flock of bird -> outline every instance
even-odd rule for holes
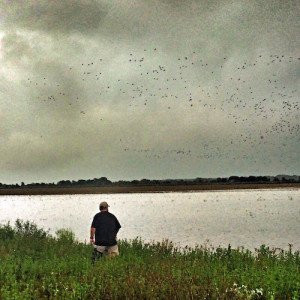
[[[217,148],[214,143],[204,142],[201,149],[178,149],[158,150],[154,148],[132,147],[125,143],[119,143],[125,153],[138,153],[150,158],[159,158],[174,156],[175,160],[189,157],[206,158],[226,157],[237,144],[249,147],[274,143],[278,134],[283,141],[282,146],[292,138],[299,143],[300,131],[299,114],[300,110],[299,95],[297,88],[289,83],[295,79],[287,82],[284,72],[287,67],[296,68],[300,58],[281,54],[259,55],[251,60],[235,61],[230,57],[203,58],[200,53],[194,51],[179,57],[173,58],[166,56],[156,48],[146,49],[138,54],[128,53],[127,57],[119,66],[119,72],[110,70],[109,66],[113,69],[111,62],[103,58],[99,58],[83,63],[67,66],[63,76],[67,78],[76,78],[76,85],[89,92],[84,96],[84,92],[74,95],[74,89],[68,91],[64,82],[55,82],[45,74],[42,78],[27,78],[27,86],[36,88],[36,100],[50,106],[59,104],[76,108],[77,113],[83,117],[88,117],[89,112],[88,105],[89,97],[93,98],[91,102],[98,105],[117,99],[128,105],[128,109],[136,110],[142,113],[147,113],[147,109],[159,108],[167,113],[179,112],[184,118],[188,117],[189,112],[199,111],[199,117],[206,115],[212,118],[221,116],[231,122],[238,129],[243,128],[243,134],[232,132],[231,137],[224,137],[222,149]],[[243,154],[232,158],[240,159],[248,156]],[[103,116],[99,116],[100,121],[106,120]],[[255,160],[254,156],[247,159]],[[289,74],[289,77],[297,75]],[[50,94],[44,94],[52,90]],[[154,67],[153,61],[157,62]],[[266,122],[271,125],[265,126]]]

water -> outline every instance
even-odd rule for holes
[[[5,225],[9,220],[12,224],[18,218],[32,221],[54,234],[57,229],[64,228],[71,228],[80,241],[89,241],[89,235],[90,225],[93,217],[98,211],[98,206],[101,201],[107,201],[110,206],[110,212],[116,215],[122,226],[118,236],[120,238],[132,239],[138,236],[147,241],[160,241],[165,238],[172,240],[175,244],[180,246],[201,244],[226,246],[230,243],[233,247],[242,246],[252,250],[262,244],[287,249],[289,244],[293,244],[293,250],[300,250],[300,189],[275,189],[270,190],[242,190],[198,192],[171,193],[129,194],[91,195],[28,196],[0,196],[0,223]]]

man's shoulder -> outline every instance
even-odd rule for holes
[[[116,219],[116,216],[113,214],[109,212],[107,212],[107,215],[109,218]]]
[[[100,212],[99,212],[95,214],[94,217],[94,218],[98,218],[100,216]]]
[[[116,218],[114,214],[111,213],[106,211],[107,212],[99,212],[93,217],[96,218],[107,216],[111,217]]]

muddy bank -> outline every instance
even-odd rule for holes
[[[209,184],[187,185],[161,185],[153,186],[149,185],[141,186],[116,186],[92,187],[34,187],[30,188],[26,187],[22,188],[22,187],[11,189],[0,189],[0,195],[53,195],[76,194],[104,194],[127,193],[142,193],[165,192],[174,192],[197,191],[224,190],[247,189],[257,189],[300,188],[300,183],[286,183],[264,184],[252,184],[244,183],[242,184]]]

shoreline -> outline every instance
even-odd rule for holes
[[[29,187],[9,188],[0,188],[0,196],[11,195],[61,195],[84,194],[114,194],[137,193],[174,192],[195,192],[204,191],[227,190],[252,189],[272,189],[291,188],[300,189],[300,183],[280,183],[268,184],[238,183],[236,184],[209,184],[187,185],[156,185],[124,186],[114,186],[92,187],[35,187],[27,188]]]

